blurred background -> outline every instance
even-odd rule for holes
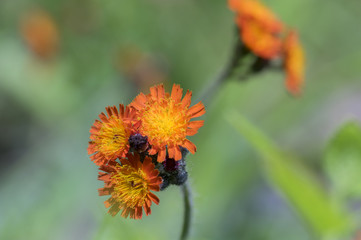
[[[108,216],[103,203],[107,197],[99,197],[97,191],[103,185],[97,179],[97,168],[87,156],[88,131],[99,113],[108,105],[129,104],[138,93],[157,83],[163,82],[169,91],[174,82],[193,91],[194,100],[224,67],[230,55],[233,40],[234,14],[228,9],[226,1],[196,0],[62,0],[1,0],[0,6],[0,239],[177,239],[180,233],[183,215],[182,195],[179,188],[173,186],[159,193],[160,205],[152,207],[152,214],[138,221]],[[284,86],[284,73],[280,71],[265,71],[242,82],[233,79],[224,84],[206,105],[205,125],[192,140],[199,150],[187,159],[194,200],[195,211],[191,239],[309,240],[319,239],[280,189],[267,175],[263,160],[241,134],[227,121],[230,111],[241,113],[273,140],[283,150],[298,159],[299,163],[311,173],[326,192],[331,192],[332,184],[325,161],[325,150],[329,140],[345,121],[361,121],[361,34],[360,27],[361,5],[360,1],[264,0],[266,4],[286,23],[298,29],[307,57],[306,82],[303,96],[296,99],[287,93]],[[352,197],[335,198],[346,211],[353,212],[356,224],[361,194]],[[355,235],[357,224],[349,234]]]

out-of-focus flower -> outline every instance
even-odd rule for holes
[[[163,84],[149,88],[151,93],[147,95],[140,93],[131,104],[134,108],[138,110],[137,119],[141,121],[139,129],[140,134],[148,137],[149,144],[151,145],[149,152],[150,155],[158,154],[157,162],[163,162],[166,157],[166,150],[168,150],[169,157],[178,160],[182,159],[181,146],[187,149],[192,153],[196,153],[196,146],[185,137],[187,136],[191,136],[197,133],[199,128],[203,125],[204,120],[190,122],[190,119],[202,116],[205,112],[205,106],[200,102],[190,108],[192,93],[188,90],[182,100],[183,90],[179,85],[174,84],[172,90],[171,94],[165,92]]]
[[[298,39],[297,33],[293,30],[288,33],[285,39],[284,38],[285,27],[283,26],[282,22],[278,20],[274,13],[260,2],[256,0],[229,0],[228,4],[231,10],[235,11],[237,15],[236,19],[236,23],[239,28],[241,39],[245,46],[253,52],[258,58],[251,67],[252,72],[256,73],[264,69],[270,65],[271,60],[277,57],[283,57],[284,67],[286,74],[286,89],[294,95],[299,95],[304,81],[304,67],[305,63],[303,49]]]
[[[165,63],[161,57],[154,54],[150,54],[142,52],[141,50],[134,46],[127,46],[126,48],[121,50],[116,60],[116,66],[121,74],[123,74],[127,80],[129,80],[136,85],[137,88],[143,91],[156,84],[163,83],[167,81],[167,67]]]
[[[158,176],[159,172],[155,167],[150,157],[146,157],[142,163],[138,154],[133,155],[129,153],[127,155],[127,159],[120,159],[121,163],[113,162],[108,165],[104,165],[99,168],[105,172],[99,172],[98,180],[104,181],[105,187],[99,189],[99,196],[112,195],[109,199],[105,201],[105,206],[109,208],[109,213],[114,217],[120,210],[122,217],[127,218],[128,216],[133,219],[141,219],[144,210],[146,215],[151,214],[151,203],[159,204],[159,200],[157,196],[150,191],[159,191],[162,178]]]
[[[108,116],[102,112],[99,116],[100,120],[96,120],[90,130],[91,135],[90,136],[91,141],[89,142],[88,151],[89,155],[93,154],[90,158],[95,164],[99,166],[115,160],[118,158],[125,157],[129,149],[129,138],[134,131],[134,130],[139,123],[135,123],[135,111],[128,107],[124,108],[123,104],[119,104],[119,111],[115,106],[106,108]]]
[[[279,36],[283,30],[283,25],[272,12],[266,6],[255,0],[229,0],[228,4],[231,9],[237,13],[236,22],[239,28],[242,41],[254,54],[265,59],[271,59],[277,57],[281,52],[282,41]]]
[[[284,65],[286,73],[286,87],[288,91],[295,95],[299,95],[301,93],[301,89],[304,81],[304,68],[305,64],[304,53],[303,49],[299,41],[298,35],[296,31],[292,30],[288,34],[285,40],[284,45]]]
[[[44,11],[39,10],[30,13],[23,18],[21,22],[21,33],[23,38],[29,49],[35,53],[39,57],[45,59],[49,59],[55,56],[58,50],[59,44],[59,35],[57,27],[52,17],[48,13]]]

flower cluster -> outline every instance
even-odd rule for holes
[[[281,57],[283,58],[284,66],[286,73],[286,86],[289,92],[295,95],[300,94],[304,79],[304,56],[303,49],[299,41],[296,31],[292,29],[290,30],[275,16],[273,12],[260,2],[256,0],[229,0],[228,4],[231,9],[236,12],[236,23],[240,32],[240,38],[246,47],[263,62],[267,64],[271,60]]]
[[[99,189],[99,195],[111,195],[105,203],[106,208],[110,207],[109,213],[114,216],[121,210],[121,216],[136,219],[142,219],[143,208],[147,216],[151,213],[150,207],[152,202],[159,204],[159,199],[151,191],[163,190],[171,184],[178,185],[184,184],[188,175],[185,168],[185,157],[188,152],[196,153],[196,146],[186,137],[196,134],[199,128],[203,125],[203,121],[190,121],[194,118],[202,116],[205,112],[205,106],[199,102],[190,108],[192,92],[187,91],[184,97],[182,88],[174,83],[171,93],[166,93],[163,85],[158,85],[150,88],[150,94],[141,93],[126,107],[120,104],[118,108],[114,106],[106,108],[107,114],[101,113],[90,130],[90,140],[88,150],[91,159],[100,169],[98,180],[104,181],[104,188]]]

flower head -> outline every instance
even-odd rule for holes
[[[236,22],[240,30],[241,39],[248,48],[257,56],[267,59],[271,59],[278,56],[280,54],[282,43],[278,35],[283,31],[283,25],[271,11],[265,6],[256,0],[229,0],[229,7],[237,13]]]
[[[181,147],[187,148],[191,153],[195,153],[196,147],[193,143],[186,138],[186,136],[191,136],[197,133],[199,128],[202,126],[204,121],[195,121],[191,122],[191,119],[201,116],[205,113],[204,105],[200,102],[190,108],[192,93],[188,90],[182,100],[183,90],[179,85],[174,84],[172,90],[171,94],[165,93],[164,86],[162,85],[155,86],[150,88],[150,94],[146,95],[142,93],[137,96],[131,104],[134,108],[138,110],[137,119],[141,121],[139,129],[140,134],[148,137],[149,144],[151,145],[149,152],[150,156],[158,153],[158,162],[163,162],[166,157],[166,151],[168,150],[169,157],[178,160],[182,159]]]
[[[88,153],[91,159],[95,164],[99,166],[115,160],[118,158],[125,157],[127,152],[129,151],[129,138],[133,132],[137,125],[137,123],[134,124],[135,111],[128,107],[124,108],[124,107],[121,103],[119,106],[119,111],[115,106],[106,108],[108,116],[102,112],[99,116],[100,120],[96,120],[90,130],[91,135],[90,136],[91,141],[89,143],[88,149]]]
[[[100,170],[105,171],[99,173],[98,179],[104,181],[105,187],[99,189],[99,196],[108,195],[112,195],[109,199],[105,201],[105,206],[109,208],[109,213],[114,217],[120,210],[122,217],[127,218],[128,216],[133,219],[141,219],[144,210],[147,215],[151,214],[151,203],[159,204],[159,200],[157,196],[150,191],[159,191],[162,178],[158,176],[159,172],[155,167],[150,157],[146,157],[142,163],[138,154],[132,155],[134,154],[127,154],[127,159],[121,159],[121,164],[112,161],[109,165],[104,165],[100,167]]]
[[[58,49],[59,39],[57,26],[55,24],[51,16],[45,12],[39,10],[30,13],[22,20],[21,25],[21,32],[25,42],[32,51],[38,56],[42,58],[47,59],[53,57],[56,53]]]
[[[304,80],[304,68],[305,62],[303,49],[299,41],[296,31],[290,31],[285,40],[284,47],[284,55],[285,60],[284,65],[287,77],[286,78],[286,87],[292,94],[296,95],[300,94],[301,90]]]

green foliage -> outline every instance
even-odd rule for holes
[[[359,184],[361,180],[361,128],[358,122],[349,122],[342,126],[333,137],[329,143],[326,150],[324,166],[327,174],[331,181],[333,193],[336,198],[345,199],[352,197],[361,197],[361,185]]]
[[[335,203],[330,201],[325,192],[320,186],[318,182],[303,168],[292,159],[280,151],[277,146],[273,143],[258,129],[247,120],[235,112],[229,119],[230,123],[245,137],[262,156],[264,161],[265,171],[273,184],[284,196],[297,212],[313,230],[317,236],[326,239],[331,239],[342,236],[348,232],[352,228],[351,218],[343,211],[341,206]]]

